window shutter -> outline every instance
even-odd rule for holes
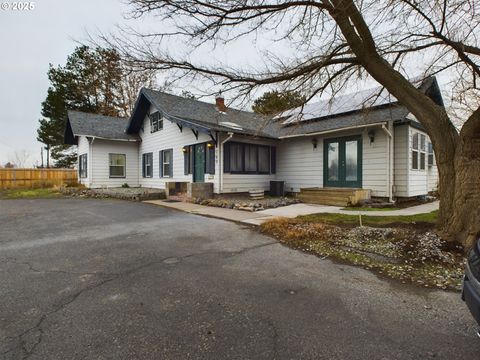
[[[189,146],[189,154],[190,158],[189,163],[189,174],[193,174],[194,170],[193,168],[194,166],[194,146]]]
[[[170,154],[169,159],[170,157],[170,161],[169,172],[170,170],[169,177],[172,178],[173,176],[173,149],[169,149],[171,150],[168,150]]]
[[[189,146],[185,146],[184,149],[187,150],[183,152],[184,158],[184,175],[188,175],[189,174],[190,166],[189,161],[190,163],[190,148]]]
[[[207,145],[207,159],[206,163],[207,169],[207,173],[212,175],[215,174],[215,146],[208,147]]]
[[[163,177],[163,151],[160,151],[159,154],[159,176],[162,177]]]
[[[145,164],[145,155],[147,154],[142,154],[142,177],[146,177],[146,172],[145,174],[146,169]]]
[[[225,143],[223,146],[224,158],[223,172],[226,173],[230,172],[230,145],[229,143]]]
[[[270,154],[271,159],[270,160],[270,164],[271,174],[275,174],[276,172],[276,147],[273,146],[269,149],[271,149]]]

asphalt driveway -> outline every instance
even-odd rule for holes
[[[0,200],[0,359],[373,359],[477,359],[480,353],[480,340],[474,336],[475,324],[457,293],[426,290],[381,279],[367,271],[291,250],[249,228],[232,223],[174,211],[147,204],[108,200],[78,199],[48,199],[42,200]]]

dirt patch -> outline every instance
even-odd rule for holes
[[[260,225],[261,232],[274,236],[283,243],[293,248],[315,254],[322,257],[328,257],[351,264],[357,265],[376,272],[381,275],[407,282],[411,282],[421,286],[452,290],[460,290],[463,276],[465,261],[463,255],[463,248],[459,245],[448,245],[433,232],[420,230],[415,228],[402,226],[390,227],[363,227],[339,226],[317,222],[313,222],[299,218],[295,219],[275,219]]]

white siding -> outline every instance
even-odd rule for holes
[[[277,148],[277,180],[281,180],[285,181],[285,188],[287,192],[299,192],[300,188],[317,187],[323,187],[323,139],[317,137],[317,147],[315,150],[312,143],[312,137],[302,137],[283,140]]]
[[[408,197],[409,164],[408,144],[409,128],[408,124],[394,127],[394,188],[395,186],[394,196],[403,197]]]
[[[375,132],[375,138],[373,143],[371,143],[368,134],[368,130],[363,131],[363,179],[362,188],[371,190],[371,195],[375,197],[388,197],[388,169],[389,165],[388,152],[388,137],[384,130],[380,127],[373,128]]]
[[[78,154],[77,161],[77,168],[79,168],[79,156],[83,154],[87,154],[87,177],[82,179],[78,173],[78,178],[80,183],[87,187],[90,187],[91,171],[91,160],[90,147],[88,139],[84,136],[80,136],[78,139],[77,150],[77,156]]]
[[[396,189],[395,196],[402,197],[412,197],[426,195],[430,191],[436,190],[438,179],[438,172],[436,164],[430,168],[428,165],[428,150],[426,154],[426,167],[424,170],[418,169],[412,169],[412,138],[414,133],[419,133],[426,136],[426,145],[430,140],[425,132],[407,125],[396,127],[395,156],[395,183]]]
[[[438,190],[438,169],[434,159],[434,165],[430,167],[428,167],[427,176],[427,188],[429,192]]]
[[[356,131],[340,132],[323,136],[307,137],[302,137],[283,140],[277,150],[277,180],[284,180],[286,183],[286,190],[290,192],[299,192],[300,188],[313,187],[323,187],[323,155],[324,139],[356,135],[361,135],[363,152],[362,163],[362,188],[372,190],[372,196],[383,197],[388,196],[388,172],[387,149],[388,143],[386,134],[379,126],[375,128],[375,141],[371,144],[368,134],[368,130]],[[312,143],[312,138],[317,138],[317,147],[315,150]]]
[[[207,142],[212,140],[206,133],[200,133],[197,140],[191,129],[184,127],[182,132],[179,127],[174,123],[164,119],[163,124],[163,129],[153,133],[150,132],[150,123],[147,116],[144,121],[143,128],[139,134],[142,139],[139,148],[138,156],[139,178],[140,186],[165,189],[165,182],[193,182],[193,175],[184,175],[184,156],[182,149],[184,146]],[[168,149],[173,149],[173,177],[160,177],[159,156],[159,151]],[[153,152],[153,178],[142,178],[142,154]],[[205,182],[214,182],[214,191],[218,193],[218,147],[216,153],[216,164],[215,175],[205,174]],[[150,113],[157,110],[152,107]]]
[[[91,147],[92,149],[92,169],[91,188],[105,187],[119,187],[126,183],[130,186],[135,187],[139,185],[138,143],[133,142],[95,139]],[[125,154],[126,164],[126,174],[125,178],[110,178],[109,173],[109,154]]]

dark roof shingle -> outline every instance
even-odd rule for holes
[[[126,129],[128,122],[128,118],[123,118],[87,113],[76,111],[68,111],[68,121],[74,136],[79,136],[81,135],[98,137],[99,138],[119,140],[128,140],[132,141],[137,139],[136,136],[130,135],[126,133]]]

